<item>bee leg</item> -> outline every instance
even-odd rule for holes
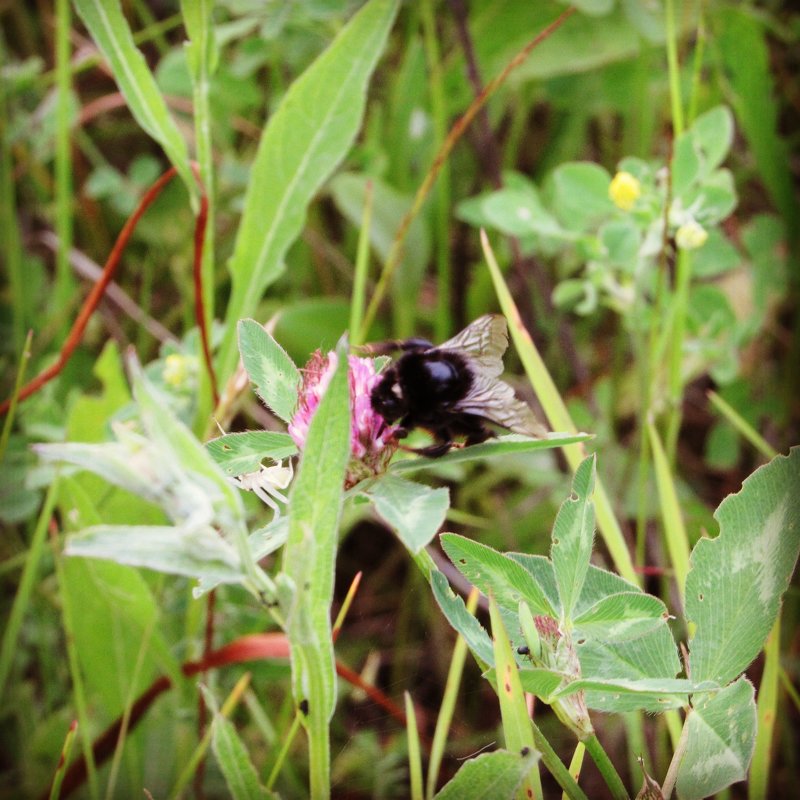
[[[451,448],[455,446],[455,443],[451,441],[441,442],[441,443],[419,448],[402,448],[404,449],[429,458],[437,458],[446,454]]]

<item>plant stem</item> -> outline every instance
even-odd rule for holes
[[[542,762],[564,791],[571,800],[588,800],[587,796],[579,786],[568,769],[564,765],[549,742],[535,722],[531,720],[535,746],[541,754]]]
[[[435,341],[444,341],[452,332],[452,323],[450,309],[452,272],[450,263],[449,240],[450,178],[449,162],[444,161],[436,187],[435,204],[435,251],[437,282],[437,308],[435,324]],[[435,143],[438,150],[446,139],[447,106],[442,73],[441,57],[435,22],[435,14],[432,0],[424,0],[420,7],[424,43],[430,79],[430,95]]]
[[[583,741],[586,748],[599,770],[611,792],[614,800],[629,800],[629,795],[616,769],[594,733],[593,735]]]
[[[677,32],[675,20],[674,0],[666,0],[665,6],[666,28],[666,43],[673,130],[675,137],[679,136],[684,130],[684,121],[680,85],[680,73],[677,50]]]
[[[371,225],[373,201],[373,186],[372,181],[368,181],[365,186],[364,206],[359,234],[350,312],[349,331],[351,348],[363,344],[361,325],[363,318],[365,303],[366,286],[369,264],[370,229]]]
[[[663,800],[670,800],[677,778],[678,770],[687,746],[688,740],[688,716],[684,722],[680,737],[673,753],[672,759],[662,786],[662,790]]]
[[[712,404],[742,435],[747,440],[763,455],[770,460],[779,454],[742,416],[719,395],[713,391],[709,391],[707,395]]]
[[[431,800],[435,794],[439,771],[454,711],[467,651],[467,644],[463,637],[459,635],[455,644],[447,677],[444,694],[437,719],[429,760],[426,788],[426,796]],[[473,615],[477,607],[479,592],[473,587],[467,600],[466,607],[468,612]]]
[[[55,168],[55,226],[59,244],[56,254],[56,277],[54,289],[54,308],[61,309],[67,304],[74,291],[75,284],[69,261],[69,255],[72,245],[72,206],[73,202],[70,111],[71,107],[70,35],[71,18],[69,0],[56,0],[56,89]]]

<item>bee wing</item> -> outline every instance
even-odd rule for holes
[[[436,348],[457,351],[466,355],[479,369],[479,373],[490,378],[495,378],[503,372],[502,357],[508,347],[508,334],[505,318],[496,314],[490,314],[479,317],[454,337]]]
[[[472,387],[465,398],[457,404],[459,410],[480,416],[515,433],[541,438],[547,434],[547,430],[538,420],[528,405],[516,397],[511,386],[503,381],[483,374],[474,374]]]

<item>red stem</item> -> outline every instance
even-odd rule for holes
[[[112,279],[137,223],[178,171],[172,166],[147,189],[136,208],[124,225],[104,265],[101,275],[88,294],[60,352],[56,362],[23,386],[18,395],[18,402],[28,398],[62,371],[80,342],[90,319]],[[200,208],[195,222],[194,245],[194,264],[195,308],[205,360],[215,400],[217,403],[217,383],[211,360],[208,335],[202,303],[202,279],[201,270],[203,247],[208,210],[208,201],[196,164],[192,163],[192,169],[200,190]],[[6,415],[12,402],[10,398],[0,404],[0,415]]]

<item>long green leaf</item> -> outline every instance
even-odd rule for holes
[[[167,108],[165,101],[148,66],[134,42],[133,37],[118,0],[75,0],[75,8],[110,66],[116,82],[127,102],[132,114],[141,127],[161,145],[170,161],[178,171],[192,196],[196,195],[197,189],[189,167],[189,158],[186,144]]]
[[[338,365],[311,423],[289,503],[289,535],[284,551],[283,569],[295,590],[286,615],[286,628],[291,647],[294,697],[304,710],[310,745],[311,796],[323,798],[329,795],[329,770],[330,762],[328,725],[335,707],[336,689],[330,611],[333,593],[335,558],[346,468],[350,454],[350,427],[347,348],[344,343],[337,348]]]
[[[520,752],[526,755],[537,752],[534,742],[533,732],[517,666],[514,660],[510,643],[500,615],[500,610],[493,597],[489,597],[489,603],[496,670],[496,682],[506,747],[512,751]],[[528,792],[522,796],[541,798],[542,794],[540,780],[537,766],[532,764],[521,791]]]
[[[232,279],[232,292],[227,313],[226,337],[220,357],[220,373],[224,378],[232,370],[236,357],[235,321],[254,312],[266,288],[279,277],[284,268],[284,254],[301,230],[309,203],[319,188],[346,155],[360,127],[364,109],[367,84],[383,48],[398,7],[397,0],[371,0],[347,24],[328,48],[292,85],[264,131],[252,170],[242,218],[229,268]]]

